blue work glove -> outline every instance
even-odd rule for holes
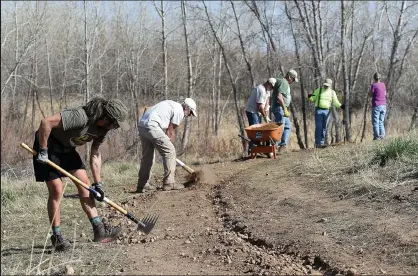
[[[48,160],[48,150],[47,148],[45,149],[40,148],[38,153],[36,157],[36,161],[37,161],[43,164],[46,164]]]
[[[99,195],[95,194],[97,193],[90,192],[90,198],[93,198],[99,201],[103,201],[105,196],[104,193],[103,189],[102,191],[103,183],[104,182],[97,182],[93,183],[91,187],[89,187],[99,193]]]

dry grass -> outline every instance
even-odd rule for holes
[[[18,170],[9,171],[2,176],[1,191],[1,224],[2,236],[1,261],[2,265],[1,270],[1,275],[43,275],[47,274],[62,275],[67,274],[66,267],[70,266],[75,270],[75,274],[96,275],[106,274],[110,267],[127,250],[124,245],[109,251],[109,245],[99,244],[88,242],[92,237],[91,225],[81,208],[78,198],[73,197],[78,193],[75,185],[69,180],[65,178],[64,182],[66,186],[61,203],[61,227],[64,234],[68,237],[77,241],[70,253],[61,254],[56,252],[52,254],[49,237],[51,233],[46,207],[47,199],[47,189],[44,183],[37,183],[30,174],[31,167]],[[137,179],[138,164],[131,162],[120,162],[116,163],[108,163],[103,166],[103,178],[105,182],[106,194],[110,199],[119,204],[133,195],[123,191],[135,187]],[[161,172],[163,167],[157,163],[153,170],[157,175]],[[98,266],[99,260],[108,262],[108,267]],[[95,254],[90,253],[94,250]]]
[[[344,146],[330,147],[326,149],[314,150],[311,154],[311,159],[300,166],[302,170],[308,172],[309,176],[321,186],[333,191],[347,195],[361,196],[375,190],[389,190],[401,185],[416,182],[418,174],[418,150],[413,150],[418,143],[417,133],[411,133],[410,135],[400,138],[387,139],[383,141],[371,141],[360,144],[352,144]],[[401,154],[393,154],[383,167],[375,157],[381,156],[382,152],[391,151],[395,148],[404,143],[408,144],[411,152],[404,151],[400,150]],[[340,184],[344,181],[344,185]]]

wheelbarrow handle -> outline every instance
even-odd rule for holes
[[[250,139],[242,135],[238,134],[239,137],[244,140],[248,142],[252,142]]]

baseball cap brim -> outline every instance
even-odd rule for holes
[[[323,83],[324,86],[330,87],[332,85],[328,83]]]
[[[299,82],[297,77],[294,77],[294,81],[297,82]]]
[[[117,121],[119,125],[120,128],[124,131],[128,131],[130,128],[129,124],[125,121]]]
[[[197,114],[196,110],[190,109],[191,114],[195,117],[197,117]]]

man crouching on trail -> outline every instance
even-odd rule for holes
[[[115,228],[103,223],[98,215],[94,199],[103,200],[104,196],[101,179],[101,155],[98,149],[106,137],[109,130],[116,129],[120,127],[124,130],[128,130],[129,126],[126,121],[128,112],[126,106],[118,100],[107,101],[101,98],[94,98],[84,106],[67,109],[55,115],[42,119],[39,129],[35,134],[33,149],[39,153],[33,159],[36,182],[46,182],[49,194],[47,206],[49,218],[53,233],[51,240],[53,246],[58,252],[71,248],[70,241],[61,234],[60,225],[60,202],[63,192],[63,184],[61,178],[65,176],[47,164],[48,159],[73,175],[86,184],[90,184],[84,164],[75,148],[93,140],[91,148],[90,164],[94,182],[92,186],[101,196],[89,196],[89,191],[82,187],[77,185],[80,201],[83,209],[92,223],[95,242],[109,242],[115,239],[120,233],[120,228]]]
[[[185,188],[182,184],[176,184],[175,180],[176,158],[176,152],[172,141],[174,141],[174,131],[182,121],[185,116],[193,116],[197,117],[196,108],[196,104],[194,100],[190,98],[186,98],[180,103],[170,100],[163,101],[149,108],[143,115],[139,122],[138,126],[142,149],[142,156],[139,173],[136,192],[141,193],[148,191],[157,189],[149,183],[151,174],[150,172],[154,162],[155,153],[155,149],[159,152],[163,159],[164,174],[163,183],[163,191],[178,190]]]

